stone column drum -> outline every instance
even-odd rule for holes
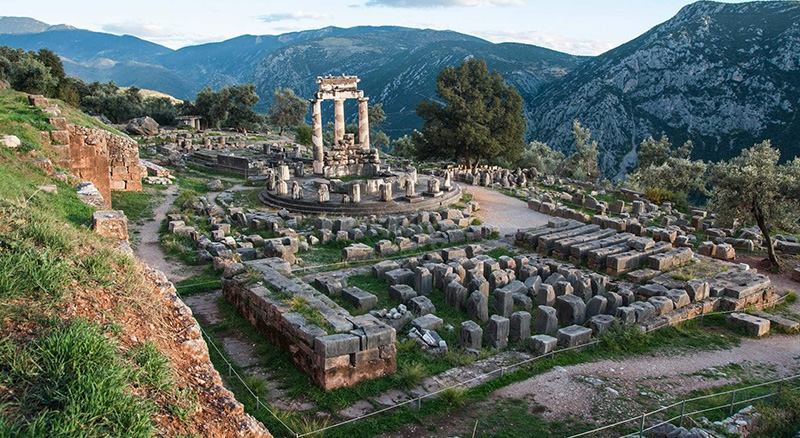
[[[368,102],[369,98],[358,98],[358,118],[359,122],[358,126],[359,130],[359,143],[363,151],[364,150],[369,150],[370,148],[369,130],[368,107]]]
[[[323,139],[321,113],[321,99],[312,99],[312,134],[313,156],[313,172],[316,174],[322,174],[324,162],[323,161]]]
[[[337,142],[343,139],[345,133],[344,110],[344,99],[335,99],[334,102],[334,110],[335,116],[334,123],[335,127],[334,132],[334,141]]]

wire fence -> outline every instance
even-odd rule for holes
[[[255,400],[257,409],[263,408],[283,426],[291,435],[297,438],[314,435],[403,407],[416,405],[419,410],[423,400],[433,398],[446,391],[462,388],[474,382],[486,379],[483,383],[504,376],[506,372],[514,371],[525,365],[548,358],[553,358],[558,354],[597,346],[602,341],[598,340],[577,346],[555,350],[545,354],[532,357],[510,365],[501,366],[494,370],[417,397],[353,418],[349,419],[308,432],[300,433],[294,430],[283,421],[268,404],[264,402],[246,382],[201,326],[201,331],[208,344],[210,344],[227,366],[229,379],[235,377]],[[634,421],[640,421],[639,436],[644,432],[669,422],[679,419],[683,424],[683,418],[722,408],[716,407],[688,413],[684,412],[686,403],[729,393],[733,394],[730,405],[731,413],[734,405],[745,403],[775,395],[775,393],[753,399],[734,401],[737,391],[742,392],[748,387],[730,391],[684,400],[656,410],[609,425],[575,435],[568,438],[576,438],[621,426]],[[665,324],[652,327],[644,331],[648,333],[695,319],[702,319],[706,316],[735,313],[744,310],[734,310],[730,311],[707,312],[673,321],[668,319]],[[681,404],[681,414],[644,429],[645,420],[673,408]],[[775,306],[785,300],[788,296],[784,296],[750,308],[762,309]],[[752,386],[754,388],[778,382],[783,382],[800,378],[800,374],[783,379]],[[193,285],[181,285],[180,289],[205,284],[200,283]],[[215,281],[207,284],[219,284]],[[633,434],[624,436],[637,436]]]
[[[633,423],[638,425],[638,431],[622,435],[622,437],[643,437],[644,433],[669,423],[678,422],[681,428],[686,418],[690,418],[697,415],[717,410],[728,409],[728,416],[733,415],[735,406],[747,404],[775,396],[785,391],[795,391],[800,390],[800,386],[784,389],[784,383],[789,382],[800,382],[800,375],[792,376],[753,385],[682,400],[649,412],[611,424],[570,436],[569,438],[578,438],[617,428],[624,425]],[[686,412],[687,404],[698,402],[730,395],[730,401],[722,404]],[[737,400],[737,394],[746,394],[751,391],[770,386],[776,385],[776,391],[743,399]],[[679,414],[660,420],[656,419],[657,415],[679,411]],[[654,419],[655,423],[649,427],[645,427],[647,419]]]

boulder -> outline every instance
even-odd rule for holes
[[[158,131],[159,124],[155,120],[148,116],[142,117],[132,119],[126,124],[125,131],[130,134],[145,136],[156,134]]]

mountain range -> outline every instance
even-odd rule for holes
[[[768,137],[783,151],[784,158],[800,155],[800,121],[796,116],[800,102],[800,5],[796,2],[756,2],[733,4],[701,1],[684,7],[676,16],[631,41],[596,57],[577,56],[526,44],[494,43],[458,32],[388,26],[333,27],[276,35],[245,35],[224,41],[172,49],[129,35],[120,36],[61,25],[52,26],[29,18],[0,17],[0,44],[33,51],[46,46],[63,58],[67,73],[87,80],[114,81],[121,86],[135,85],[188,99],[205,86],[216,88],[246,82],[256,83],[261,109],[267,108],[276,87],[291,87],[299,96],[312,97],[316,76],[349,74],[361,77],[360,87],[373,103],[383,103],[387,118],[383,129],[394,138],[422,125],[413,108],[422,98],[435,99],[435,78],[442,67],[473,57],[484,59],[521,93],[528,125],[528,140],[537,139],[567,153],[573,149],[571,131],[573,119],[590,128],[601,149],[601,168],[607,177],[620,176],[634,165],[636,148],[643,138],[665,134],[678,144],[690,138],[695,144],[693,157],[714,160],[735,156],[740,150]],[[323,121],[332,121],[332,108],[324,108]],[[350,120],[355,120],[355,103],[345,111]]]

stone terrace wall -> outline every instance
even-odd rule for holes
[[[380,377],[396,372],[395,330],[368,314],[353,317],[338,305],[306,284],[293,281],[265,264],[251,264],[264,275],[264,285],[258,284],[247,285],[245,275],[223,281],[223,294],[262,335],[289,354],[294,363],[320,387],[325,390],[354,385],[361,381]],[[302,297],[306,300],[305,309],[312,309],[325,323],[325,330],[291,308],[292,297]]]

